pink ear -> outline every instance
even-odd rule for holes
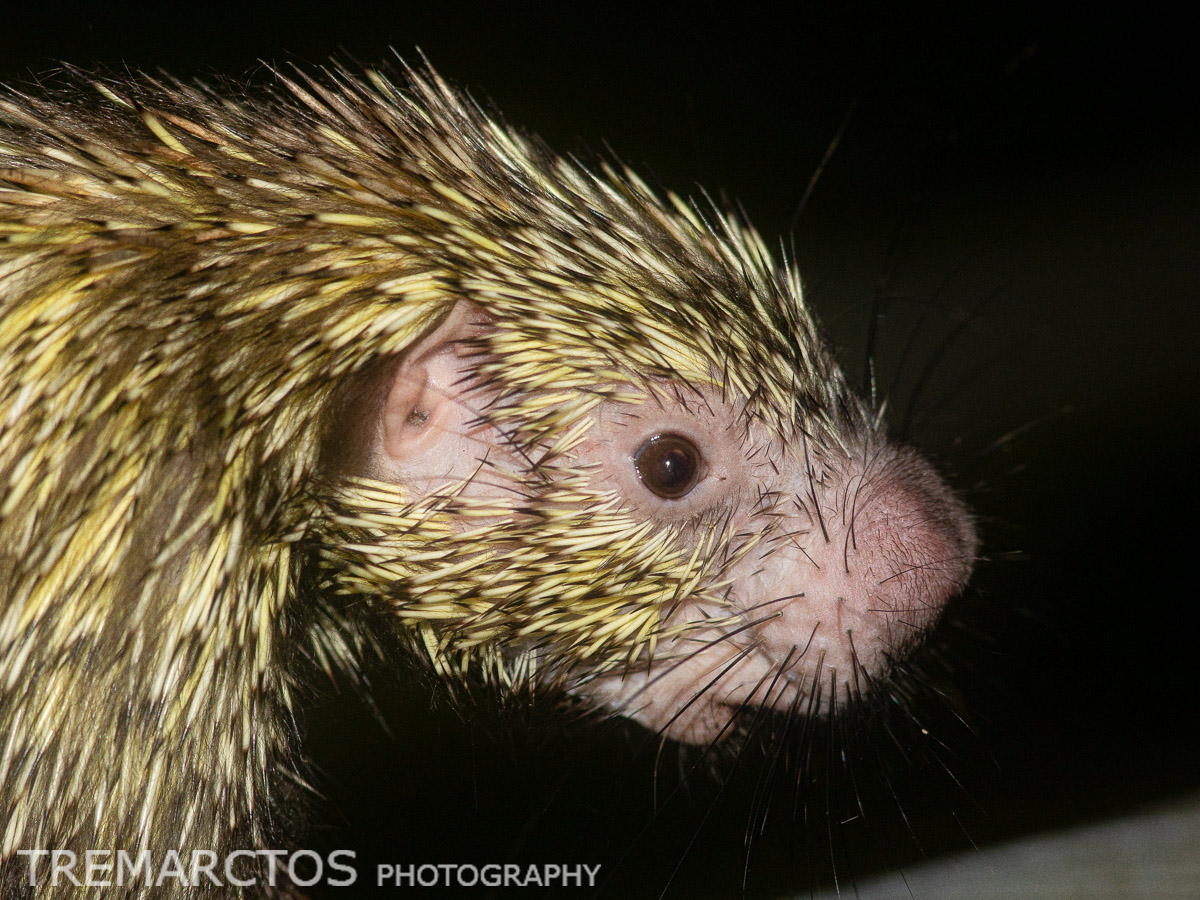
[[[479,334],[486,321],[476,306],[459,301],[446,320],[408,352],[389,382],[372,453],[373,469],[384,478],[401,483],[468,476],[488,450],[483,436],[488,427],[479,421],[479,411],[484,399],[472,374],[472,350],[463,342]],[[414,485],[420,493],[426,485]]]

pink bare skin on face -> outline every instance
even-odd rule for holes
[[[764,708],[820,715],[865,691],[922,637],[970,575],[977,547],[973,525],[963,505],[921,457],[878,436],[848,436],[840,448],[818,447],[805,439],[788,445],[744,413],[744,402],[711,386],[683,391],[675,385],[656,383],[614,390],[585,416],[586,429],[566,453],[565,464],[587,473],[588,487],[654,533],[668,532],[683,558],[707,551],[719,556],[707,570],[706,582],[662,611],[664,626],[692,625],[659,642],[649,663],[580,678],[571,693],[680,741],[705,744],[726,734],[739,714]],[[459,497],[500,502],[517,492],[524,462],[485,413],[494,397],[472,376],[476,357],[464,347],[488,328],[467,303],[461,305],[397,365],[366,429],[372,445],[366,474],[402,485],[413,500],[455,485]],[[728,539],[711,546],[705,542],[715,529]]]

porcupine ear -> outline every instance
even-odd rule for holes
[[[478,412],[483,401],[472,371],[476,351],[470,339],[479,337],[488,324],[486,318],[474,304],[460,300],[444,321],[407,352],[384,386],[384,398],[371,455],[374,475],[399,483],[439,476],[466,477],[478,464],[481,453],[480,434],[487,429]]]

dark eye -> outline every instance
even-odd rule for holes
[[[662,434],[647,440],[638,450],[635,457],[635,467],[641,480],[650,491],[665,499],[678,499],[690,492],[698,481],[701,469],[701,455],[698,449],[690,440],[675,434]]]

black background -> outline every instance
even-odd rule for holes
[[[12,82],[52,71],[56,61],[266,79],[261,62],[318,65],[339,51],[367,63],[422,50],[442,73],[563,151],[611,150],[662,186],[693,194],[699,185],[738,201],[772,244],[791,233],[808,295],[853,377],[861,379],[873,310],[884,313],[875,343],[880,389],[893,396],[892,421],[942,465],[978,512],[988,556],[946,636],[959,660],[953,690],[970,711],[974,736],[945,731],[957,783],[881,749],[890,784],[857,763],[853,771],[864,814],[821,799],[807,821],[790,803],[797,782],[815,797],[845,793],[849,778],[749,754],[717,779],[697,772],[681,791],[672,751],[655,767],[654,742],[632,727],[570,725],[549,716],[498,713],[487,703],[457,712],[373,672],[390,737],[353,693],[331,691],[310,704],[308,745],[323,794],[305,845],[357,849],[364,879],[370,862],[603,862],[604,896],[763,896],[866,875],[969,846],[1134,811],[1200,788],[1194,451],[1197,447],[1200,149],[1195,79],[1182,23],[1159,19],[1148,4],[1047,13],[1012,5],[990,12],[971,4],[865,8],[692,4],[678,13],[596,5],[418,3],[77,7],[23,2],[21,12],[5,11],[2,76]],[[827,147],[852,109],[843,137],[802,212],[797,207]],[[773,785],[771,812],[747,848],[747,822],[763,818],[753,799],[760,782]],[[891,792],[897,793],[917,838],[906,837]]]

